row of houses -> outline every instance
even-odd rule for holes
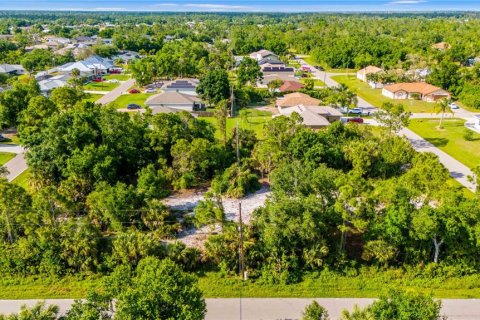
[[[402,100],[411,99],[422,100],[428,102],[435,102],[447,98],[447,99],[451,98],[451,94],[447,91],[443,89],[427,83],[419,81],[415,82],[408,82],[384,84],[377,81],[373,81],[370,75],[384,73],[384,70],[375,66],[367,66],[357,72],[357,78],[362,81],[366,82],[373,88],[382,89],[382,94],[387,97],[396,100]],[[424,70],[419,70],[420,74],[425,76],[429,73]]]

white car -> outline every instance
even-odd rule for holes
[[[362,108],[352,108],[354,109],[349,109],[348,108],[347,113],[352,114],[357,114],[359,115],[363,113],[363,112]]]
[[[146,88],[145,93],[155,93],[156,91],[156,89],[150,88],[148,89],[147,90]]]
[[[450,103],[449,105],[450,109],[459,109],[459,106],[455,103]]]

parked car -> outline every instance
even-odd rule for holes
[[[454,103],[450,103],[449,105],[450,109],[458,109],[461,108],[457,105],[459,104]]]
[[[348,117],[347,122],[352,122],[362,124],[364,123],[364,119],[362,118],[356,117],[354,118],[349,118]]]
[[[99,77],[97,78],[95,78],[91,81],[96,82],[98,83],[103,82],[103,78]]]
[[[121,74],[121,70],[117,69],[112,69],[114,70],[110,70],[110,74]]]
[[[347,109],[347,112],[345,113],[350,114],[357,114],[359,115],[363,113],[363,112],[362,108],[355,108],[351,109]]]
[[[135,104],[131,103],[133,104],[128,104],[127,107],[128,110],[136,110],[141,109],[141,106],[137,104]]]
[[[0,141],[5,141],[9,139],[5,138],[1,133],[0,136]]]
[[[145,90],[145,93],[155,93],[156,91],[157,90],[153,88],[149,88]]]
[[[316,69],[320,71],[324,71],[324,68],[321,66],[315,66]]]
[[[141,92],[137,89],[133,89],[128,92],[131,94],[137,94]]]

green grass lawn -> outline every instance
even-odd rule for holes
[[[271,113],[254,109],[248,109],[248,118],[245,120],[240,117],[228,118],[227,121],[227,131],[228,135],[231,135],[233,130],[237,125],[237,121],[240,128],[252,130],[255,132],[258,139],[263,139],[265,136],[264,128],[264,124],[272,118]],[[198,119],[202,119],[212,124],[217,128],[217,120],[213,117],[201,117]],[[221,139],[222,137],[221,133],[217,130],[215,135],[217,139]]]
[[[242,297],[283,297],[287,298],[310,297],[349,297],[368,298],[377,297],[391,286],[400,289],[408,289],[425,293],[431,293],[438,298],[480,298],[480,276],[474,275],[459,277],[439,277],[426,279],[418,276],[414,277],[399,270],[386,270],[349,276],[341,275],[331,272],[325,272],[318,275],[306,275],[300,283],[288,285],[279,284],[271,285],[248,280],[243,282],[237,277],[223,276],[215,272],[200,273],[199,286],[206,298],[233,298],[238,297],[241,289]],[[4,276],[0,281],[0,299],[31,299],[66,298],[84,298],[90,289],[101,288],[101,277],[77,277],[69,276],[57,279],[46,277],[13,277]]]
[[[436,129],[439,123],[439,119],[412,119],[409,126],[410,129],[425,139],[450,155],[470,168],[474,168],[480,164],[480,134],[474,133],[473,136],[473,141],[468,141],[464,139],[464,135],[467,129],[464,125],[465,120],[457,119],[444,119],[444,129]]]
[[[0,144],[13,144],[18,145],[20,144],[20,140],[17,135],[13,135],[13,136],[10,137],[12,138],[6,138],[6,140],[0,142]]]
[[[130,79],[131,77],[131,75],[121,74],[112,74],[104,76],[104,79],[109,80],[113,80],[126,81]]]
[[[322,66],[325,70],[325,71],[333,73],[354,73],[358,70],[353,69],[341,68],[334,69],[336,68],[330,68],[325,64],[327,63],[318,62],[311,57],[309,56],[306,57],[302,59],[309,64],[313,66],[318,65],[318,66]]]
[[[117,107],[118,108],[122,109],[127,107],[127,105],[133,103],[133,104],[137,104],[143,107],[145,107],[145,102],[147,99],[156,94],[144,93],[139,93],[135,94],[124,94],[120,96],[113,102]]]
[[[325,84],[322,80],[318,79],[313,79],[314,81],[314,86],[316,87],[325,86]],[[300,79],[300,83],[306,84],[305,83],[308,78],[302,78]]]
[[[100,82],[91,82],[83,86],[84,91],[85,90],[94,91],[111,91],[120,85],[120,83]]]
[[[85,98],[84,99],[85,101],[94,102],[95,102],[103,96],[104,95],[99,94],[95,94],[87,93]]]
[[[14,153],[4,152],[0,152],[0,165],[3,165],[15,157],[15,155]]]
[[[31,169],[27,169],[13,180],[12,183],[13,183],[22,187],[27,190],[29,189],[30,170]]]
[[[389,98],[382,95],[382,89],[375,89],[371,88],[368,84],[359,80],[355,76],[351,75],[352,76],[334,76],[331,78],[339,83],[343,83],[347,85],[350,89],[356,92],[358,96],[364,99],[368,102],[377,107],[381,107],[384,102],[402,103],[409,112],[416,113],[435,113],[436,104],[423,101],[413,100],[393,100]]]

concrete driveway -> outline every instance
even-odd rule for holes
[[[96,103],[105,105],[112,102],[125,92],[129,90],[131,87],[135,85],[135,81],[134,79],[130,79],[120,84],[119,86],[103,96],[98,100],[97,99]]]
[[[4,165],[10,173],[6,176],[8,181],[12,181],[28,168],[23,154],[25,150],[22,146],[11,144],[0,144],[0,152],[7,152],[14,153],[17,155],[5,164]]]

